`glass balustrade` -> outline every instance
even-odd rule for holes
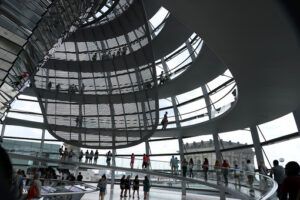
[[[115,171],[121,171],[130,172],[133,178],[136,174],[150,175],[152,184],[156,186],[180,188],[182,183],[185,183],[188,189],[201,189],[203,190],[213,188],[225,188],[236,193],[249,197],[249,199],[271,199],[276,192],[277,184],[272,178],[258,173],[235,169],[233,168],[227,168],[217,167],[210,165],[206,168],[202,165],[194,164],[191,172],[188,165],[185,171],[181,166],[180,162],[178,162],[178,167],[175,167],[172,171],[170,163],[171,162],[154,160],[150,159],[149,165],[146,169],[143,165],[143,160],[139,158],[135,158],[132,170],[130,165],[131,159],[128,157],[121,157],[115,156]],[[109,170],[113,164],[111,159],[108,165],[106,156],[100,155],[96,164],[94,160],[86,162],[84,157],[80,165],[78,157],[74,155],[72,158],[63,159],[58,164],[55,160],[59,159],[58,153],[54,159],[55,156],[43,153],[35,152],[13,152],[15,153],[25,155],[29,155],[33,157],[32,162],[32,166],[56,166],[59,168],[65,168],[73,170],[77,169],[78,167],[84,169],[100,169]],[[50,156],[54,160],[52,164],[50,159],[45,162],[44,158],[48,159]]]

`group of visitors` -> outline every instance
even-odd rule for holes
[[[132,181],[130,176],[127,176],[127,179],[125,175],[123,175],[120,181],[120,187],[121,191],[120,195],[121,199],[123,197],[127,197],[127,193],[131,198],[131,186],[133,189],[133,193],[132,191],[133,199],[136,192],[139,199],[139,179],[138,175],[136,175],[134,180]],[[150,189],[150,182],[147,176],[144,177],[143,184],[144,198],[145,200]]]
[[[67,169],[58,169],[58,173],[57,178],[58,180],[71,181],[75,181],[76,179],[73,173],[72,173]]]
[[[139,191],[140,183],[138,175],[135,176],[134,180],[131,180],[131,178],[128,174],[127,178],[124,174],[120,180],[120,190],[121,188],[120,196],[121,198],[126,197],[131,197],[131,188],[133,189],[132,196],[135,197],[135,193],[137,195],[138,199],[140,198]],[[104,200],[104,197],[106,192],[107,182],[106,176],[104,173],[101,178],[100,178],[98,182],[97,187],[100,191],[99,195],[101,200]],[[143,182],[144,199],[146,199],[149,191],[150,189],[150,182],[147,176],[145,176]]]
[[[82,162],[82,159],[85,155],[85,163],[92,164],[97,164],[98,159],[99,155],[99,153],[97,149],[95,152],[95,154],[93,150],[90,151],[90,153],[87,149],[85,153],[83,153],[82,149],[79,153],[79,162]]]
[[[99,157],[99,153],[97,149],[94,153],[94,150],[88,151],[90,150],[86,150],[85,154],[82,149],[78,154],[79,163],[80,162],[82,162],[82,160],[85,156],[85,163],[92,164],[97,164],[98,159]],[[59,150],[60,158],[62,160],[71,162],[75,154],[72,149],[69,152],[68,149],[61,146]],[[111,151],[108,151],[106,154],[106,162],[107,166],[110,166],[111,164],[112,155]]]
[[[104,51],[98,52],[100,53],[94,53],[92,56],[92,61],[96,62],[95,61],[97,60],[97,56],[98,56],[97,54],[99,54],[99,61],[100,60],[109,59],[113,58],[117,56],[126,55],[128,49],[127,46],[122,46],[124,47],[120,47],[116,49],[108,51]]]
[[[218,159],[217,161],[216,159],[214,168],[216,175],[217,179],[217,183],[219,184],[221,180],[221,175],[223,175],[224,181],[224,182],[227,186],[228,182],[228,178],[229,170],[230,166],[227,160],[224,160],[222,164],[221,163]],[[207,181],[208,177],[209,163],[207,158],[205,158],[204,161],[203,165],[204,173],[205,180]],[[236,177],[239,171],[234,171],[235,175]],[[238,170],[238,168],[236,169]]]
[[[68,150],[65,146],[65,149],[64,146],[61,146],[59,150],[60,159],[62,160],[71,162],[73,158],[74,155],[75,157],[75,153],[74,153],[72,148],[69,152]]]
[[[45,179],[57,179],[57,176],[55,170],[51,167],[47,167],[49,168],[28,168],[26,173],[27,175],[32,177],[35,174],[39,174],[39,177]],[[24,176],[25,178],[26,176],[23,172]]]
[[[274,180],[278,183],[277,196],[281,199],[300,199],[300,168],[298,163],[293,161],[286,164],[285,170],[281,165],[280,167],[278,160],[273,160],[273,166],[269,171],[262,160],[259,164],[258,169],[255,169],[255,167],[251,160],[247,160],[242,172],[239,166],[235,164],[233,169],[233,173],[235,181],[235,186],[241,187],[241,180],[244,175],[247,177],[247,181],[250,187],[250,192],[254,192],[254,188],[255,172],[265,176],[265,177],[260,176],[260,183],[262,184],[259,186],[263,188],[268,186],[267,180],[267,176],[274,177]],[[224,182],[227,186],[228,182],[228,177],[230,165],[225,159],[222,164],[217,159],[214,167],[214,173],[216,173],[217,178],[217,182],[220,183],[222,174],[223,176]],[[208,166],[208,161],[206,157],[202,166],[204,173],[205,180],[207,180]]]
[[[147,169],[150,165],[150,159],[149,155],[143,154],[143,156],[142,169]],[[133,152],[130,158],[130,168],[133,169],[134,167],[135,158],[135,154]]]
[[[178,158],[173,155],[170,161],[171,170],[172,174],[178,174],[179,162]]]
[[[23,72],[21,75],[17,76],[15,76],[15,80],[16,79],[13,83],[13,86],[16,87],[20,85],[22,83],[23,79],[27,78],[29,76],[28,73],[29,72]]]
[[[194,176],[193,172],[194,162],[192,158],[191,157],[189,161],[186,160],[186,158],[183,158],[183,160],[181,162],[182,176],[185,177],[187,176],[187,172],[189,168],[189,177],[193,177]],[[178,158],[173,155],[170,161],[171,173],[174,174],[179,174],[178,167],[179,169],[179,162]]]
[[[95,152],[95,154],[93,150],[90,151],[90,153],[87,149],[85,153],[84,154],[82,150],[79,153],[78,159],[79,157],[79,162],[82,162],[83,157],[85,156],[85,163],[92,164],[97,164],[98,159],[99,157],[99,153],[97,149]],[[110,166],[111,164],[112,155],[111,151],[108,151],[106,154],[106,162],[107,166]]]
[[[280,200],[288,200],[286,199],[297,200],[300,198],[300,167],[298,163],[294,161],[288,162],[284,168],[280,166],[278,160],[273,160],[273,166],[271,169],[267,169],[261,161],[257,170],[256,169],[249,159],[244,167],[243,171],[241,171],[237,164],[234,168],[234,178],[243,177],[242,174],[246,176],[249,184],[253,187],[253,183],[255,179],[255,172],[259,172],[260,174],[274,177],[274,179],[278,184],[278,192],[277,194]],[[23,180],[27,179],[24,171],[20,170],[13,170],[10,160],[6,152],[0,146],[0,176],[1,194],[7,199],[11,199],[13,200],[18,199],[22,196],[23,188],[26,184]],[[31,169],[27,170],[27,174],[29,177],[29,173],[33,173],[33,179],[30,179],[30,188],[27,195],[29,199],[41,197],[40,193],[42,182],[39,180],[40,176],[52,178],[54,170],[49,168],[47,169]],[[131,194],[130,188],[133,187],[133,195],[137,194],[139,196],[138,189],[139,191],[139,180],[137,176],[132,182],[129,177],[123,176],[121,180],[121,196],[124,197]],[[64,180],[74,180],[74,176],[67,170],[59,170],[59,175],[54,177]],[[222,166],[218,160],[215,164],[214,172],[220,169],[220,174],[226,175],[226,171],[221,171],[225,168],[229,169],[229,164],[225,159],[222,164]],[[100,195],[102,200],[104,199],[104,197],[106,186],[106,177],[104,175],[99,181],[98,187],[100,188]],[[143,182],[144,188],[144,196],[146,199],[150,186],[149,179],[146,176]],[[202,166],[208,168],[208,160],[205,159]],[[82,181],[82,176],[80,172],[76,180]],[[187,161],[184,158],[181,165],[186,166]],[[261,181],[265,177],[260,177]],[[260,187],[259,189],[264,189]]]
[[[72,94],[76,94],[74,93],[79,92],[83,94],[85,89],[85,87],[84,83],[81,83],[79,86],[79,88],[74,84],[69,85],[68,89],[68,93]],[[60,91],[61,89],[61,84],[59,83],[58,82],[55,86],[56,92]],[[52,89],[53,84],[50,80],[47,84],[47,89],[50,90]]]

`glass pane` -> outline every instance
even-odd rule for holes
[[[267,141],[268,140],[282,136],[290,134],[290,133],[294,133],[298,131],[296,123],[294,117],[293,113],[290,113],[286,115],[274,120],[265,123],[258,126],[262,132]],[[260,133],[260,140],[263,141],[264,141],[264,137],[263,139]]]

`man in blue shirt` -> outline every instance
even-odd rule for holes
[[[173,175],[176,165],[176,159],[174,157],[174,155],[173,155],[170,161],[171,171]]]

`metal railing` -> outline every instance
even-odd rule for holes
[[[143,168],[143,160],[135,158],[133,168],[130,168],[131,158],[117,157],[115,158],[116,162],[115,166],[106,165],[106,157],[99,157],[96,164],[88,164],[89,162],[80,163],[72,159],[61,161],[56,160],[58,159],[48,159],[37,153],[35,156],[31,157],[33,161],[35,158],[38,163],[47,160],[48,163],[54,162],[59,163],[59,167],[70,166],[78,167],[82,169],[102,169],[106,170],[113,169],[117,171],[121,171],[146,174],[151,174],[151,181],[157,185],[159,182],[163,185],[177,185],[183,181],[188,182],[188,187],[193,189],[202,188],[203,190],[203,185],[215,188],[221,188],[228,191],[230,193],[234,193],[245,197],[245,199],[271,199],[276,192],[278,186],[276,182],[271,178],[267,176],[253,172],[237,169],[210,165],[206,166],[194,164],[192,168],[192,173],[190,173],[189,166],[186,168],[181,166],[180,162],[178,160],[178,165],[171,169],[170,162],[154,160],[150,160],[149,164],[149,168]],[[13,157],[17,154],[9,154]],[[33,155],[31,154],[24,154],[27,155]],[[23,157],[27,157],[23,154]],[[21,157],[20,155],[16,155]]]

